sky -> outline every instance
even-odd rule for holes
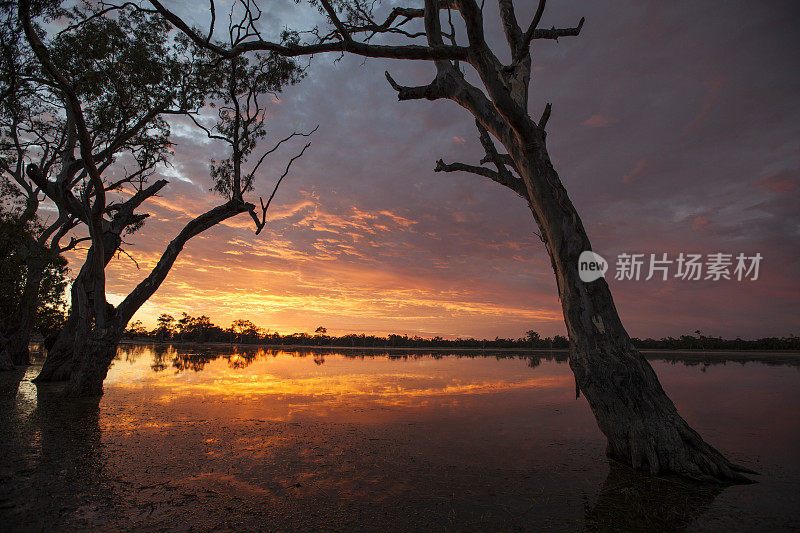
[[[587,18],[580,37],[534,42],[530,114],[537,118],[547,101],[553,103],[547,138],[551,159],[585,224],[594,250],[611,262],[608,281],[627,332],[636,337],[676,336],[701,330],[704,335],[750,338],[799,334],[800,300],[800,37],[800,7],[793,1],[550,1],[540,27],[575,25],[581,16]],[[437,159],[477,164],[483,154],[471,115],[450,101],[399,101],[382,74],[387,69],[401,85],[430,82],[434,68],[428,63],[330,56],[312,57],[305,80],[273,98],[268,110],[270,134],[261,146],[266,149],[287,133],[319,127],[305,156],[296,161],[273,201],[266,228],[256,237],[248,215],[232,219],[191,240],[157,294],[134,317],[151,327],[159,313],[205,315],[224,327],[239,317],[284,334],[326,327],[330,333],[364,333],[478,338],[519,337],[532,328],[546,336],[566,333],[553,273],[527,204],[512,192],[484,178],[468,174],[432,172]],[[173,122],[175,152],[171,167],[159,171],[171,184],[147,206],[152,216],[126,249],[140,265],[140,271],[124,255],[110,265],[107,276],[110,300],[118,303],[152,267],[167,244],[190,219],[222,199],[209,191],[208,159],[225,157],[225,147],[183,123]],[[762,254],[758,280],[614,280],[615,261],[619,253],[667,254],[672,259],[680,253]],[[265,2],[265,27],[306,26],[313,15],[292,1]],[[262,165],[252,200],[268,195],[286,163],[302,146],[300,142],[281,148]],[[494,2],[485,3],[486,34],[502,59],[506,54]],[[205,12],[173,2],[168,5],[198,25],[208,24]],[[526,25],[536,8],[535,1],[515,2],[521,25]],[[69,256],[76,274],[85,251]]]

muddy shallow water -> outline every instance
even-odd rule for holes
[[[729,458],[761,473],[756,484],[723,489],[643,476],[605,459],[603,438],[584,399],[575,399],[574,381],[563,354],[474,352],[458,354],[308,350],[303,351],[130,345],[121,347],[100,401],[62,401],[59,385],[32,385],[39,366],[0,375],[0,531],[84,529],[359,530],[764,530],[800,530],[800,355],[655,353],[648,355],[664,387],[688,422]]]

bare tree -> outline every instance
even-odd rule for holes
[[[203,60],[201,72],[192,74],[191,78],[205,80],[201,90],[202,100],[211,97],[221,101],[219,119],[213,128],[206,127],[190,112],[183,92],[172,93],[169,88],[181,86],[185,70],[171,70],[168,65],[151,64],[145,71],[154,77],[154,86],[168,89],[163,99],[152,97],[137,101],[137,108],[141,113],[130,129],[121,128],[129,138],[165,125],[161,115],[177,112],[188,116],[212,137],[227,142],[231,148],[231,157],[211,167],[216,190],[225,198],[224,202],[192,219],[169,243],[154,268],[116,308],[107,301],[105,268],[113,245],[119,235],[117,221],[125,228],[144,219],[133,211],[167,184],[165,180],[159,180],[145,187],[143,180],[134,195],[123,204],[112,204],[107,195],[117,187],[105,183],[102,175],[109,154],[96,146],[87,118],[91,95],[81,94],[74,74],[53,58],[58,47],[45,45],[31,17],[30,0],[19,0],[19,16],[27,40],[45,77],[57,90],[75,130],[83,186],[78,197],[69,189],[47,179],[36,165],[27,165],[27,175],[52,201],[84,222],[88,229],[91,245],[86,261],[73,287],[75,322],[72,343],[67,338],[68,357],[61,361],[56,373],[70,374],[65,393],[70,396],[94,396],[102,394],[102,385],[124,330],[133,315],[161,285],[185,245],[191,238],[236,215],[249,213],[256,224],[256,232],[263,230],[270,201],[295,160],[302,155],[310,143],[289,161],[270,198],[257,212],[256,205],[244,200],[244,194],[252,189],[256,172],[266,156],[289,139],[310,134],[293,133],[261,156],[248,172],[242,168],[265,133],[264,114],[258,96],[280,90],[283,85],[296,82],[303,72],[291,61],[272,54],[261,54],[253,61],[243,58],[226,62],[221,67]],[[132,10],[130,24],[157,24],[151,29],[158,31],[158,20],[141,11]],[[104,8],[83,19],[80,24],[112,20],[105,17],[111,8]],[[109,84],[109,95],[127,94],[130,88],[120,84]],[[140,47],[139,52],[158,55],[161,47]],[[135,72],[141,71],[140,64],[117,66]],[[141,61],[142,53],[133,54],[133,61]],[[178,40],[177,46],[186,48],[190,44]],[[169,111],[175,103],[180,104],[178,111]],[[123,12],[116,14],[126,24]],[[131,178],[126,175],[124,183],[131,184]],[[146,176],[152,165],[140,175]]]
[[[521,27],[512,0],[499,0],[499,13],[511,60],[504,65],[485,39],[482,5],[473,0],[424,0],[424,7],[396,7],[380,20],[373,13],[374,2],[367,0],[310,0],[327,18],[329,25],[301,31],[284,31],[278,41],[263,39],[258,23],[261,12],[253,0],[241,0],[234,5],[238,32],[230,47],[218,46],[156,0],[149,0],[153,7],[197,44],[227,59],[252,51],[269,51],[291,57],[325,52],[352,53],[360,56],[432,61],[436,72],[429,85],[403,86],[385,74],[400,100],[451,99],[473,115],[486,155],[480,165],[437,162],[436,171],[465,171],[484,176],[513,190],[527,201],[552,262],[571,346],[570,365],[576,380],[576,394],[584,393],[608,442],[607,454],[653,474],[671,472],[699,480],[744,481],[742,473],[751,471],[728,461],[685,422],[663,390],[651,366],[635,348],[621,322],[605,279],[584,283],[578,276],[578,257],[592,248],[579,216],[551,162],[546,145],[546,128],[552,107],[548,104],[537,121],[527,113],[531,72],[531,46],[534,41],[578,36],[585,20],[566,28],[539,28],[546,1],[540,0],[534,14],[528,16],[528,24]],[[482,88],[469,82],[461,67],[469,67],[478,75]],[[455,16],[466,33],[466,43],[457,42]],[[407,42],[399,45],[375,43],[382,36]],[[213,34],[214,4],[212,0],[212,21],[208,35]]]

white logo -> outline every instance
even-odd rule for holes
[[[579,272],[579,277],[583,282],[588,283],[596,280],[604,276],[608,269],[608,262],[599,255],[591,251],[585,251],[580,254],[578,262]]]

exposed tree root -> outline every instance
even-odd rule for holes
[[[757,474],[757,472],[731,462],[715,449],[704,441],[682,418],[678,417],[674,424],[661,424],[661,428],[656,433],[644,434],[640,430],[638,435],[632,436],[625,442],[612,443],[610,439],[607,451],[608,457],[626,464],[637,470],[642,470],[653,475],[666,474],[674,474],[703,483],[732,484],[743,484],[755,482],[743,474]]]

